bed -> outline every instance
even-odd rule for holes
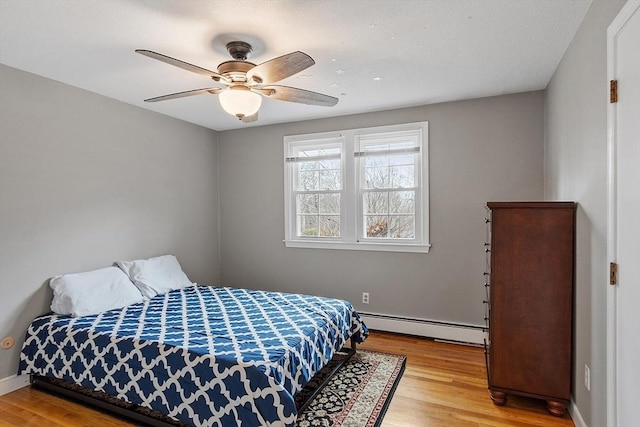
[[[74,317],[56,314],[44,315],[34,320],[28,328],[20,359],[19,372],[37,378],[55,378],[112,396],[120,400],[159,412],[186,425],[205,426],[294,426],[297,416],[295,396],[314,375],[351,339],[352,347],[366,338],[369,332],[352,305],[347,301],[313,296],[222,287],[203,286],[194,284],[154,296],[141,302],[95,314]]]

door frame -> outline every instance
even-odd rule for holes
[[[617,224],[616,218],[617,210],[616,180],[617,174],[616,154],[617,150],[616,132],[617,104],[609,102],[609,81],[617,79],[616,60],[614,38],[634,13],[640,8],[640,2],[633,0],[628,0],[608,27],[607,32],[607,106],[607,234],[607,259],[605,283],[608,289],[607,294],[606,356],[607,364],[606,370],[607,422],[607,427],[617,427],[617,384],[618,372],[616,360],[617,354],[617,286],[609,286],[609,263],[617,260],[616,246]]]

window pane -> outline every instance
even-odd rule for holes
[[[319,213],[324,214],[340,214],[340,194],[319,194]]]
[[[391,215],[389,218],[389,238],[409,238],[413,239],[415,236],[415,221],[413,215],[407,215],[397,216]]]
[[[385,167],[376,168],[365,168],[365,188],[387,188],[389,180],[389,168]]]
[[[310,171],[308,172],[300,172],[298,175],[298,186],[297,190],[302,191],[310,191],[318,189],[319,181],[318,171]]]
[[[394,213],[400,213],[411,214],[415,213],[415,191],[394,191],[389,193],[389,212],[393,214]]]
[[[320,169],[334,169],[339,170],[340,168],[340,159],[332,159],[330,160],[323,160],[318,162],[317,168]]]
[[[385,134],[381,133],[370,137],[377,140],[361,141],[360,150],[364,153],[361,162],[363,182],[362,208],[365,233],[365,237],[381,239],[414,239],[416,223],[416,193],[418,166],[417,161],[419,154],[416,150],[420,143],[415,134],[404,136],[396,134],[392,135],[387,139]],[[381,189],[390,191],[367,191]],[[402,189],[412,189],[409,191],[396,191]]]
[[[298,236],[318,236],[318,217],[315,215],[298,215]]]
[[[414,174],[415,168],[412,164],[408,166],[396,166],[391,168],[390,181],[390,187],[396,187],[394,188],[402,187],[406,188],[415,186],[415,180]]]
[[[390,147],[388,143],[365,143],[363,146],[363,151],[368,152],[372,152],[387,151],[391,148]]]
[[[319,190],[339,190],[341,186],[340,177],[340,170],[320,170],[319,173]]]
[[[391,166],[406,165],[413,165],[415,162],[415,154],[404,154],[402,155],[396,155],[390,156],[389,161]]]
[[[412,138],[401,141],[397,141],[391,144],[390,143],[390,148],[393,149],[410,149],[416,146],[416,141]]]
[[[380,216],[366,215],[366,237],[373,238],[386,238],[388,235],[388,221],[387,216]]]
[[[298,194],[297,199],[296,214],[318,214],[318,194]]]
[[[321,215],[319,218],[319,235],[322,237],[340,237],[340,219],[339,215]]]
[[[389,158],[390,157],[381,155],[379,156],[368,156],[364,157],[365,167],[375,167],[388,166],[389,162]]]
[[[384,137],[380,137],[388,140],[385,142],[361,142],[361,151],[368,153],[373,153],[392,150],[401,150],[412,149],[417,146],[417,142],[414,138],[410,137],[407,139],[389,139]]]
[[[363,194],[364,200],[364,213],[367,214],[377,213],[378,214],[387,214],[389,211],[388,201],[389,199],[389,193],[385,192],[367,192]]]
[[[317,162],[311,161],[313,162],[300,162],[298,165],[298,166],[301,171],[316,170],[317,168]]]
[[[308,148],[300,147],[296,148],[293,152],[294,155],[299,158],[310,157],[316,157],[332,155],[341,155],[341,147],[337,144],[330,144],[330,147],[318,148]]]

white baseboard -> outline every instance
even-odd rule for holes
[[[29,375],[14,375],[12,376],[0,379],[0,396],[14,391],[21,388],[29,385]]]
[[[403,318],[389,315],[385,315],[373,313],[360,313],[361,317],[368,328],[383,331],[401,333],[463,343],[483,344],[484,340],[484,333],[480,326],[472,325],[452,324],[424,319],[408,318]]]
[[[576,404],[572,398],[571,400],[568,409],[570,415],[576,427],[587,427],[587,425],[584,420]]]

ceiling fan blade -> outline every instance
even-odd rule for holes
[[[328,95],[292,87],[276,85],[270,85],[259,89],[260,93],[270,98],[286,101],[306,104],[310,105],[327,106],[333,106],[338,103],[339,99]]]
[[[138,49],[134,51],[146,56],[189,71],[205,76],[212,78],[217,81],[222,79],[226,81],[227,79],[223,76],[215,72],[189,63],[152,51],[142,49]]]
[[[249,123],[254,122],[258,120],[258,112],[256,112],[256,113],[250,116],[245,116],[240,120],[244,123]]]
[[[154,102],[167,100],[185,97],[202,94],[206,93],[217,94],[223,89],[220,88],[205,88],[201,89],[192,90],[170,94],[156,97],[143,100],[146,102]]]
[[[300,51],[296,51],[270,60],[257,65],[247,72],[247,79],[259,79],[261,83],[268,84],[277,82],[295,74],[315,64],[315,61],[308,55]]]

